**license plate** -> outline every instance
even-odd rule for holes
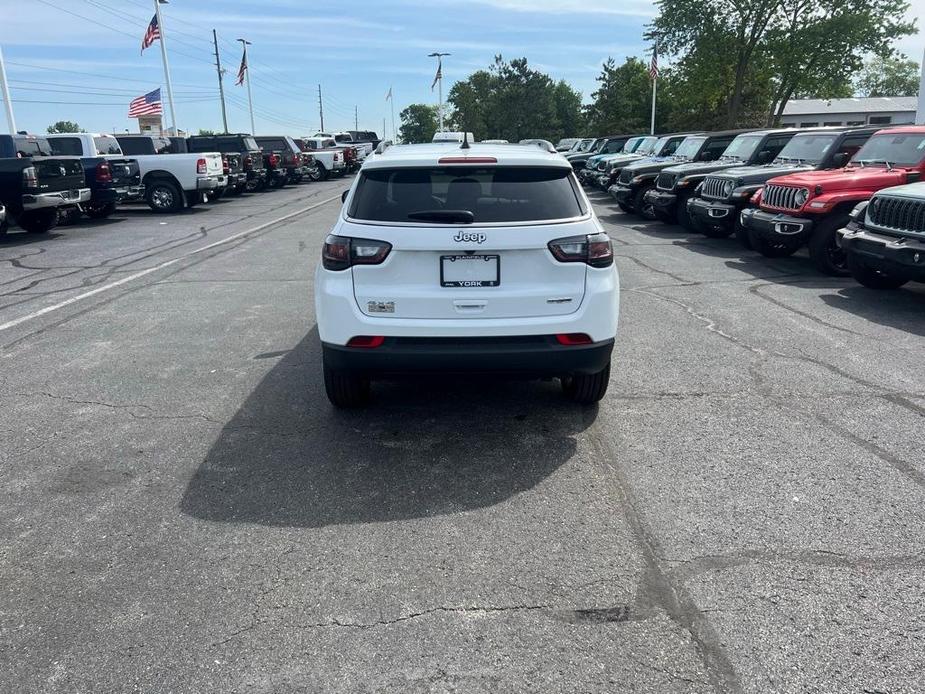
[[[440,261],[441,287],[494,287],[500,285],[500,255],[472,255],[453,255],[441,256]]]

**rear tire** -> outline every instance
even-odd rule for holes
[[[799,249],[799,244],[791,242],[789,243],[783,241],[777,242],[767,240],[765,237],[748,232],[751,248],[767,258],[779,258],[791,256]]]
[[[878,290],[895,290],[907,283],[909,280],[889,274],[871,267],[862,259],[856,256],[848,254],[847,259],[847,265],[853,278],[862,285],[868,288]]]
[[[617,202],[618,206],[621,211],[628,214],[633,212],[632,207],[628,204],[624,202]]]
[[[167,180],[156,180],[146,185],[145,199],[147,203],[152,210],[158,213],[172,213],[180,211],[183,207],[184,199],[181,191],[178,186],[171,181]]]
[[[561,379],[563,389],[567,397],[578,404],[589,405],[600,401],[606,393],[609,384],[611,367],[609,363],[604,369],[592,374],[574,374]]]
[[[368,404],[370,392],[370,378],[349,372],[333,370],[325,363],[323,367],[324,382],[326,394],[332,405],[339,408],[355,408]]]
[[[655,211],[652,205],[645,203],[644,198],[649,189],[644,187],[635,193],[633,197],[632,210],[638,215],[648,220],[655,220]]]
[[[837,237],[837,230],[847,225],[850,217],[846,214],[838,214],[822,220],[813,230],[808,243],[809,253],[816,267],[825,274],[832,276],[849,276],[850,272],[847,263],[847,254],[838,246]]]
[[[43,209],[23,212],[18,218],[17,222],[22,229],[28,233],[33,234],[40,234],[47,233],[57,225],[58,221],[58,212],[57,208],[45,208]]]

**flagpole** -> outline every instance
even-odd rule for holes
[[[158,29],[160,36],[160,42],[168,99],[173,130],[173,135],[178,135],[177,124],[173,94],[167,54],[165,30],[160,9],[160,0],[154,0],[155,10],[155,14],[158,24]]]
[[[390,101],[391,115],[392,137],[393,142],[397,140],[397,137],[395,123],[394,95],[394,94],[391,95]]]
[[[449,53],[443,53],[435,52],[428,55],[428,57],[437,57],[438,61],[438,70],[436,76],[436,80],[438,84],[439,92],[439,105],[438,110],[439,132],[444,132],[444,109],[443,102],[442,81],[443,77],[442,72],[442,57],[452,55]],[[433,83],[431,88],[433,90]]]
[[[10,135],[16,134],[16,128],[14,114],[11,100],[2,51],[0,48],[0,94],[3,98]]]
[[[651,117],[650,134],[655,135],[656,102],[657,86],[658,78],[654,76],[653,81],[652,96],[651,113]]]
[[[239,38],[238,41],[242,43],[244,54],[242,60],[245,67],[245,81],[247,89],[251,129],[251,135],[256,135],[253,105],[250,78],[250,67],[247,61],[247,46],[253,44],[245,39]]]

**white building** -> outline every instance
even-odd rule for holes
[[[861,125],[895,125],[916,123],[917,96],[907,97],[865,97],[853,98],[792,100],[787,103],[781,121],[781,126],[811,127],[818,126]]]

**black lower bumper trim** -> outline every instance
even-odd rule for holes
[[[903,277],[920,282],[925,281],[925,243],[918,240],[884,236],[859,229],[846,232],[840,240],[840,246],[850,255],[856,255],[862,258],[865,264],[887,273]]]
[[[751,231],[767,239],[780,242],[787,240],[797,243],[803,242],[812,234],[813,220],[801,217],[796,217],[788,215],[771,213],[756,209],[746,208],[741,215],[743,225]]]
[[[687,204],[690,216],[712,227],[730,228],[734,226],[740,210],[735,205],[710,201],[700,198],[691,198]]]
[[[430,338],[388,337],[381,346],[374,348],[355,348],[322,343],[325,364],[332,369],[378,374],[393,374],[431,372],[454,373],[501,373],[536,376],[550,376],[579,373],[589,374],[599,372],[609,363],[614,344],[613,339],[586,345],[563,346],[551,335],[490,338]]]

